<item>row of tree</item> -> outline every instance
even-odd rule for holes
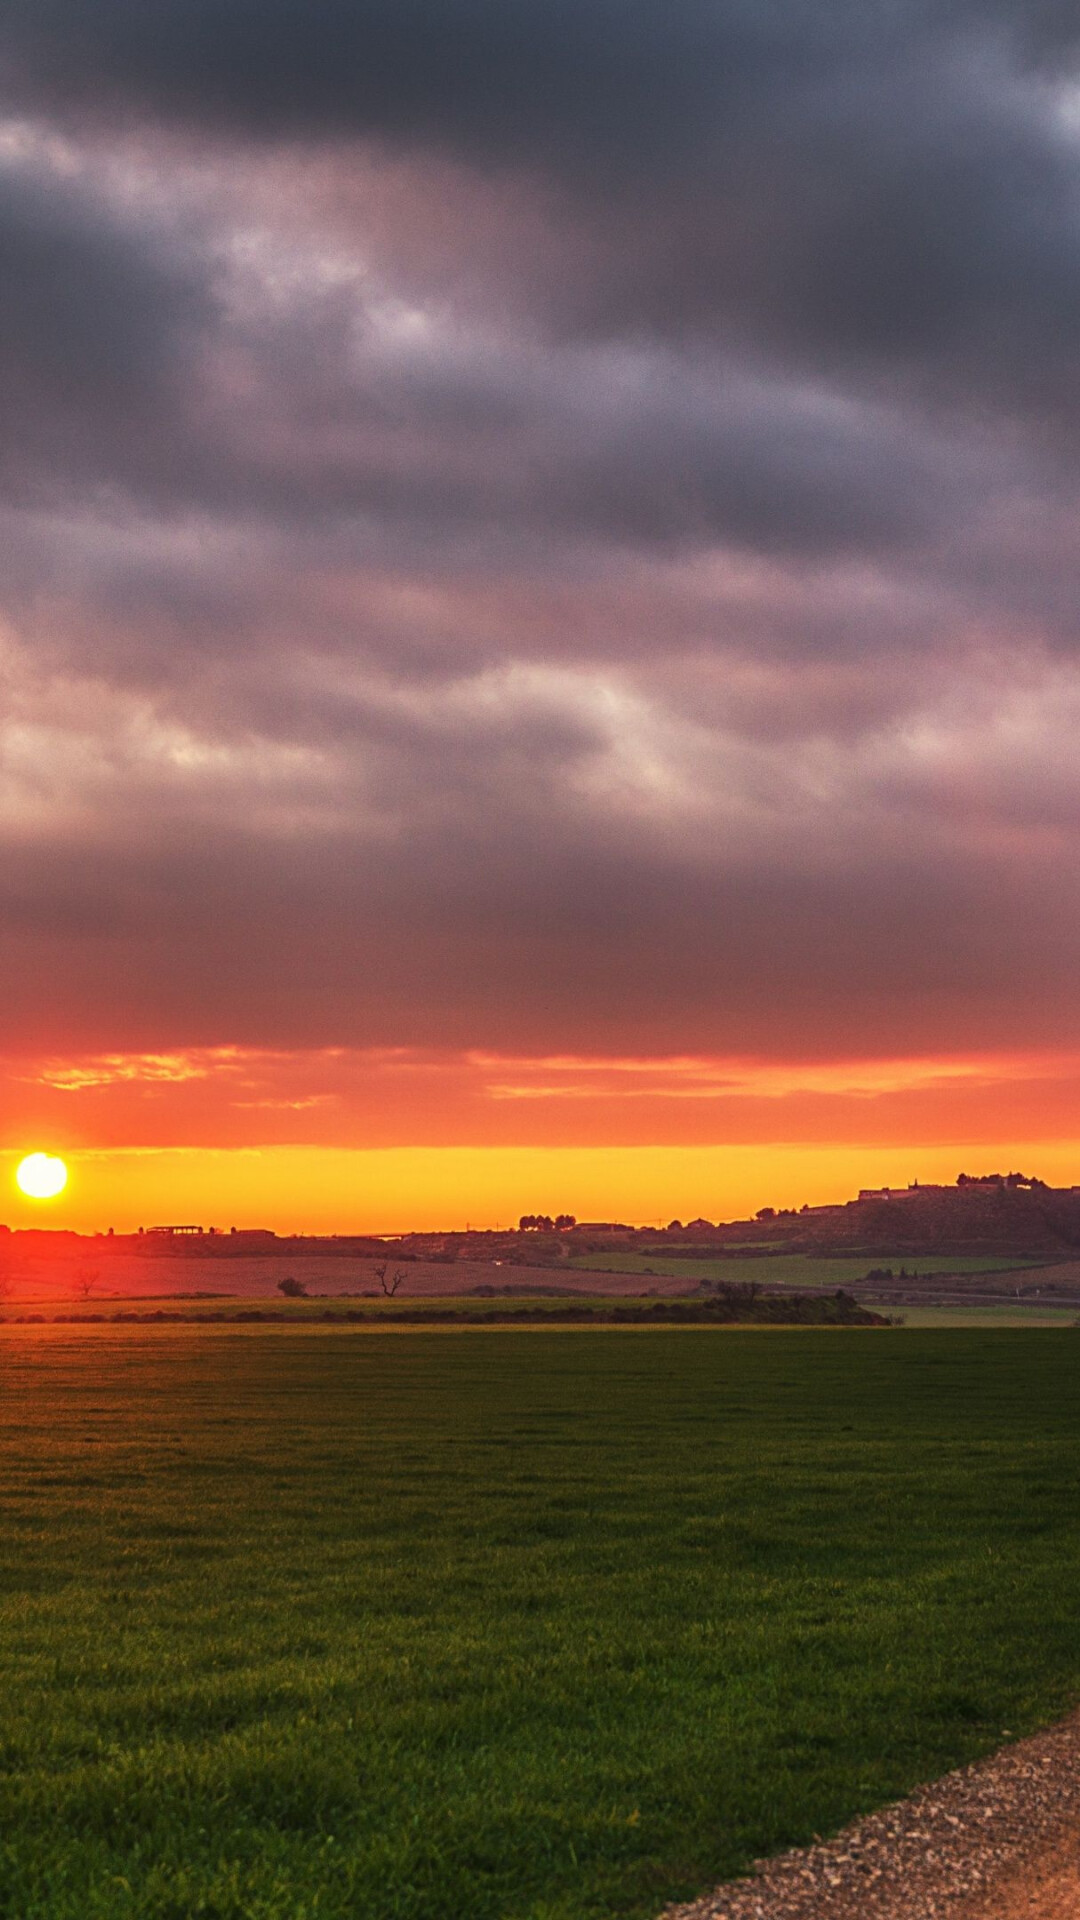
[[[576,1216],[564,1213],[555,1217],[537,1214],[521,1216],[519,1220],[519,1231],[566,1231],[576,1226]]]

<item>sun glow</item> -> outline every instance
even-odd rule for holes
[[[41,1152],[35,1152],[22,1160],[16,1171],[16,1182],[23,1194],[32,1199],[44,1200],[56,1198],[65,1188],[68,1178],[68,1170],[63,1160],[58,1157]]]

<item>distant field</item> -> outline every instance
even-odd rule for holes
[[[937,1273],[977,1273],[1030,1268],[1038,1263],[1029,1256],[943,1256],[903,1254],[812,1257],[804,1254],[685,1260],[661,1253],[642,1255],[628,1252],[585,1254],[574,1259],[571,1264],[580,1271],[614,1271],[644,1275],[677,1276],[691,1282],[701,1279],[764,1283],[792,1288],[847,1285],[864,1277],[870,1269],[891,1266],[896,1274],[902,1266],[921,1275]]]
[[[1068,1332],[628,1334],[363,1335],[314,1329],[7,1328],[0,1331],[0,1825],[0,1913],[27,1920],[354,1920],[639,1920],[778,1845],[807,1838],[1059,1712],[1078,1698],[1080,1367]]]
[[[224,1294],[251,1301],[275,1298],[278,1280],[289,1275],[305,1283],[311,1295],[331,1297],[369,1293],[381,1299],[376,1267],[384,1262],[356,1256],[313,1255],[214,1257],[190,1253],[113,1254],[89,1250],[70,1257],[19,1254],[0,1266],[4,1297],[0,1313],[39,1303],[80,1301],[87,1286],[89,1304],[200,1293]],[[399,1265],[405,1274],[398,1298],[418,1299],[465,1294],[475,1287],[511,1287],[515,1292],[547,1287],[624,1293],[640,1291],[637,1275],[587,1275],[562,1262],[556,1267],[467,1260],[401,1260],[390,1248],[384,1259],[391,1274]],[[686,1283],[686,1275],[656,1282],[656,1291],[676,1292]]]
[[[762,1252],[781,1248],[790,1243],[785,1238],[774,1239],[756,1238],[748,1241],[725,1240],[724,1245],[728,1251]]]
[[[84,1252],[73,1258],[19,1256],[0,1269],[0,1319],[27,1310],[109,1310],[112,1303],[169,1302],[174,1295],[213,1296],[251,1305],[282,1302],[276,1284],[288,1275],[304,1283],[311,1297],[374,1309],[382,1303],[375,1260],[327,1255],[207,1257],[158,1253],[139,1255]],[[499,1299],[502,1294],[542,1301],[575,1292],[625,1296],[680,1293],[705,1278],[736,1282],[761,1281],[796,1291],[806,1287],[835,1288],[862,1277],[870,1266],[890,1263],[864,1255],[816,1261],[804,1255],[750,1256],[735,1259],[694,1261],[625,1253],[591,1256],[547,1266],[471,1261],[398,1261],[390,1251],[385,1260],[391,1273],[399,1264],[404,1274],[396,1303],[438,1302],[449,1296]],[[1031,1262],[893,1257],[894,1269],[905,1263],[923,1273],[940,1270],[974,1272]]]
[[[288,1274],[304,1283],[313,1297],[374,1295],[373,1305],[381,1299],[375,1268],[383,1262],[355,1256],[314,1255],[214,1257],[195,1253],[113,1253],[90,1246],[71,1258],[17,1253],[0,1266],[0,1316],[36,1307],[85,1305],[102,1310],[112,1301],[166,1300],[174,1294],[220,1294],[252,1303],[278,1299],[277,1282]],[[384,1260],[391,1273],[399,1265],[405,1274],[397,1299],[412,1302],[467,1295],[477,1287],[535,1295],[544,1288],[604,1292],[615,1295],[678,1293],[701,1279],[760,1280],[797,1290],[810,1285],[836,1287],[862,1275],[881,1258],[862,1255],[821,1262],[802,1255],[695,1261],[620,1253],[545,1266],[475,1261],[404,1261],[388,1250]],[[915,1260],[910,1256],[893,1256],[893,1264],[915,1265],[920,1270],[980,1271],[1010,1261]]]
[[[1077,1325],[1079,1315],[1075,1306],[1057,1307],[1017,1306],[1005,1303],[973,1306],[914,1307],[905,1305],[895,1310],[907,1328],[943,1327],[958,1328],[985,1327],[1014,1328],[1064,1327]]]

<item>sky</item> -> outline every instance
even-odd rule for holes
[[[1080,12],[1059,0],[93,0],[0,0],[0,1155],[63,1151],[73,1179],[47,1222],[125,1227],[163,1218],[302,1228],[490,1224],[536,1210],[639,1219],[841,1199],[860,1186],[1000,1164],[1080,1181]],[[6,1185],[0,1219],[45,1222]]]

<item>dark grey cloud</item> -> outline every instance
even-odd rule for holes
[[[842,77],[808,112],[801,103],[748,143],[730,170],[721,168],[668,226],[659,197],[633,216],[642,240],[636,287],[596,281],[594,314],[583,308],[584,323],[618,328],[618,309],[653,328],[685,334],[720,329],[848,381],[898,375],[920,386],[1008,415],[1031,409],[1044,415],[1065,404],[1075,420],[1076,328],[1080,307],[1080,141],[1055,118],[1041,89],[1023,90],[1012,75],[987,74],[969,51],[935,72],[907,65],[848,94]]]
[[[190,378],[192,346],[207,323],[211,303],[205,277],[176,240],[112,218],[91,193],[47,170],[8,166],[0,170],[0,378],[5,396],[0,431],[0,484],[9,498],[71,493],[89,482],[123,482],[124,470],[161,444],[163,416],[173,409],[184,378]]]
[[[680,545],[727,541],[771,551],[874,549],[922,541],[974,478],[971,458],[924,441],[898,445],[889,413],[869,406],[837,408],[828,399],[711,359],[683,363],[669,354],[569,347],[555,355],[525,341],[470,340],[455,328],[416,339],[379,332],[360,284],[297,289],[282,299],[230,272],[210,237],[149,232],[59,179],[23,171],[0,172],[0,368],[11,398],[0,426],[0,471],[11,499],[50,490],[76,498],[89,486],[171,513],[201,511],[324,530],[351,526],[359,546],[414,528],[446,540],[482,527],[486,536]]]
[[[676,346],[607,398],[605,370],[543,341],[478,340],[471,351],[392,353],[370,335],[365,249],[394,277],[394,235],[356,233],[356,277],[264,301],[230,299],[227,230],[205,227],[197,266],[68,187],[19,178],[1,247],[11,260],[16,391],[26,394],[34,425],[8,424],[26,471],[45,448],[78,484],[117,485],[170,506],[455,531],[482,524],[490,535],[544,528],[644,541],[725,540],[790,550],[904,544],[953,517],[973,472],[916,413],[945,395],[979,419],[1034,414],[1038,434],[1075,418],[1080,302],[1080,140],[1057,111],[1049,80],[1062,77],[1070,45],[1065,9],[931,7],[508,5],[103,5],[90,11],[54,4],[0,7],[0,71],[14,100],[94,105],[102,122],[155,113],[263,139],[372,137],[415,159],[436,152],[517,174],[519,195],[539,190],[551,237],[542,280],[520,254],[514,198],[471,262],[467,217],[458,220],[458,284],[434,261],[430,294],[466,327],[519,280],[517,320],[554,327],[563,344],[628,342],[646,356],[657,334]],[[796,384],[809,377],[907,415],[886,422],[813,413]],[[111,431],[75,432],[84,393],[112,412]],[[424,300],[423,247],[405,243],[412,290]],[[132,432],[128,414],[150,397],[157,432]],[[749,369],[777,393],[749,404]],[[351,160],[339,150],[339,175],[347,193]]]
[[[266,134],[371,134],[412,144],[437,143],[493,161],[616,156],[634,166],[710,146],[726,117],[842,69],[849,72],[981,36],[1004,42],[1022,65],[1060,58],[1080,42],[1073,11],[1065,4],[926,4],[926,0],[791,0],[783,7],[736,0],[546,0],[198,0],[100,0],[91,12],[73,0],[6,0],[0,11],[0,40],[6,84],[17,98],[115,111],[122,104],[191,121],[218,122]]]
[[[5,377],[12,387],[27,379],[104,401],[153,379],[167,353],[166,339],[178,289],[174,275],[153,266],[144,249],[109,225],[86,198],[40,178],[10,173],[0,178],[0,240],[5,268],[0,288],[0,343]]]
[[[848,46],[879,42],[886,8],[795,6],[783,10],[687,0],[667,6],[606,0],[455,0],[366,1],[194,0],[139,6],[135,0],[106,0],[91,13],[65,0],[8,0],[0,12],[0,41],[7,84],[17,98],[115,111],[120,105],[267,134],[351,134],[446,146],[487,161],[598,159],[613,150],[623,161],[664,150],[688,151],[748,86],[765,87]]]
[[[63,0],[0,7],[0,73],[16,102],[164,118],[250,138],[374,141],[397,153],[450,156],[478,168],[541,182],[597,224],[595,273],[568,259],[562,283],[548,289],[549,318],[620,335],[650,328],[736,332],[826,365],[928,366],[967,392],[981,380],[1043,408],[1059,401],[1073,358],[1080,285],[1080,155],[1052,89],[1074,69],[1080,37],[1067,6],[792,3],[784,8],[694,0],[626,6],[622,0],[345,2],[106,0],[90,9]]]
[[[1076,715],[1080,123],[1064,89],[1078,38],[1072,8],[1048,6],[463,0],[446,3],[0,1],[0,88],[21,126],[0,128],[0,678],[0,1043],[149,1047],[214,1043],[885,1050],[1072,1036],[1080,793],[1070,769]]]

